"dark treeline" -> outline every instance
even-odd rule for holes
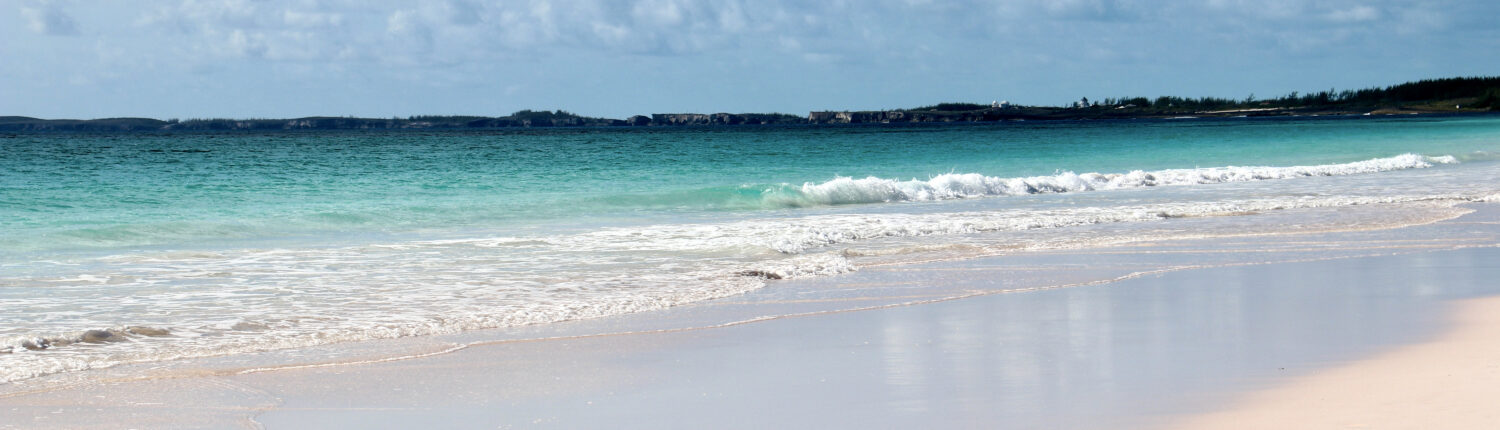
[[[1333,108],[1351,110],[1409,106],[1434,103],[1452,102],[1457,105],[1473,109],[1491,109],[1500,108],[1500,77],[1463,77],[1416,81],[1380,88],[1376,87],[1356,90],[1332,90],[1304,93],[1294,92],[1275,98],[1257,99],[1253,94],[1241,100],[1211,97],[1189,98],[1169,96],[1163,96],[1152,99],[1141,97],[1106,98],[1102,102],[1102,106],[1129,106],[1133,107],[1201,111],[1265,108]]]
[[[1417,81],[1387,87],[1339,91],[1335,89],[1306,93],[1295,92],[1279,97],[1258,100],[1253,94],[1243,99],[1208,97],[1193,98],[1172,96],[1107,98],[1093,101],[1083,98],[1068,107],[1019,106],[1002,103],[987,105],[968,103],[943,103],[910,109],[875,111],[833,111],[811,112],[809,122],[823,124],[933,122],[986,122],[1016,120],[1056,120],[1162,118],[1182,116],[1257,116],[1330,114],[1483,112],[1500,109],[1500,77],[1465,77]]]
[[[914,111],[946,111],[950,112],[963,111],[971,111],[982,110],[991,108],[991,105],[986,105],[970,103],[939,103],[939,104],[908,109]]]

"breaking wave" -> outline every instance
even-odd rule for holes
[[[1339,164],[1280,167],[1259,166],[1243,167],[1236,166],[1148,171],[1137,170],[1126,173],[1085,173],[1063,172],[1048,176],[1002,178],[973,173],[952,173],[939,175],[927,180],[896,180],[871,176],[861,179],[842,177],[820,183],[805,183],[800,186],[783,184],[765,187],[762,196],[763,207],[802,207],[870,203],[941,200],[983,197],[1076,192],[1162,186],[1224,183],[1320,176],[1338,176],[1431,167],[1436,164],[1455,164],[1459,159],[1448,155],[1434,157],[1408,153],[1391,157]]]

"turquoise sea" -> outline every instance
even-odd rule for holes
[[[112,365],[292,349],[318,345],[573,320],[660,309],[773,286],[778,279],[837,276],[867,265],[968,258],[1043,249],[1096,247],[1136,240],[1275,232],[1389,228],[1450,218],[1462,203],[1500,199],[1500,116],[1357,116],[888,125],[580,128],[452,131],[323,131],[175,133],[27,133],[0,137],[0,384]],[[1173,228],[1183,218],[1214,221]]]

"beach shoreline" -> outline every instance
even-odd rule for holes
[[[934,425],[940,427],[989,427],[998,422],[1021,428],[1153,428],[1236,405],[1248,394],[1425,342],[1446,332],[1448,302],[1499,294],[1486,280],[1497,274],[1500,209],[1478,202],[1473,213],[1454,219],[1399,229],[1137,243],[1102,249],[1079,249],[869,268],[844,276],[784,282],[749,294],[645,314],[520,329],[416,339],[424,352],[405,357],[271,368],[181,367],[158,377],[108,380],[0,397],[0,407],[23,419],[0,424],[0,428],[209,427],[404,427],[416,425],[539,427],[717,427]],[[663,421],[662,405],[688,405],[688,411]],[[1019,285],[1053,285],[1059,288],[1023,289]]]

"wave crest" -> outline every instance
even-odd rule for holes
[[[1280,179],[1317,176],[1337,176],[1431,167],[1436,164],[1458,164],[1456,157],[1446,155],[1433,157],[1409,153],[1390,157],[1338,164],[1281,167],[1259,166],[1242,167],[1236,166],[1148,171],[1137,170],[1126,173],[1087,173],[1061,172],[1056,175],[1006,178],[987,176],[976,173],[953,173],[938,175],[926,180],[913,179],[904,181],[871,176],[860,179],[840,176],[822,183],[805,183],[799,187],[785,184],[766,188],[762,195],[762,205],[770,207],[800,207],[871,203],[943,200],[993,196],[1005,196],[1090,191],[1175,185],[1193,185]]]

